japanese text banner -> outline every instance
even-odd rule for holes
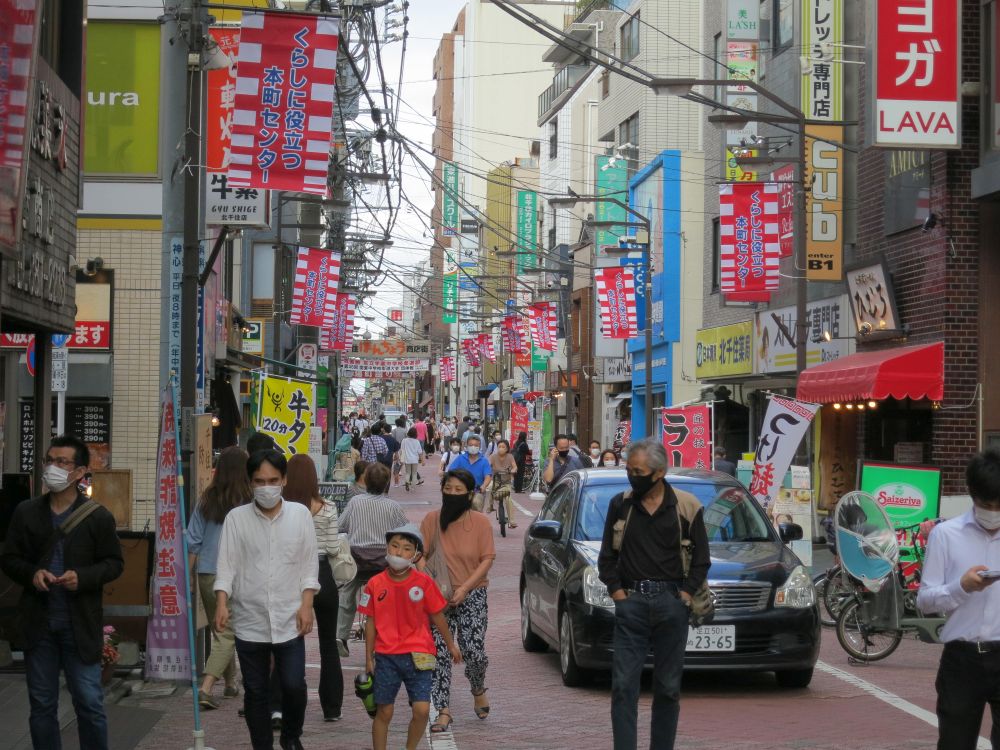
[[[308,453],[309,445],[309,428],[315,424],[314,413],[314,385],[307,382],[266,375],[262,377],[259,400],[260,402],[257,426],[258,431],[271,435],[280,449],[287,454]]]
[[[147,651],[145,665],[145,679],[190,681],[191,677],[192,651],[190,647],[188,623],[188,604],[182,534],[184,529],[178,482],[178,447],[176,437],[176,417],[171,388],[167,387],[161,391],[160,428],[156,480],[157,489],[155,503],[156,525],[152,595],[152,611],[147,621]]]
[[[317,248],[300,247],[298,251],[296,273],[294,279],[290,323],[320,327],[332,325],[336,310],[337,296],[340,274],[340,253]]]
[[[467,364],[472,367],[476,367],[480,365],[480,360],[478,343],[477,339],[467,338],[462,340],[462,348],[464,357]]]
[[[451,356],[446,356],[439,359],[440,378],[442,382],[452,382],[455,380],[456,374],[455,358]]]
[[[750,488],[750,492],[766,509],[774,501],[801,441],[821,405],[772,395],[765,415],[761,433],[758,439]]]
[[[727,296],[734,294],[764,294],[778,290],[780,253],[778,183],[726,183],[720,185],[720,285],[722,293]]]
[[[530,352],[530,349],[527,332],[525,330],[523,319],[515,315],[510,315],[503,317],[501,331],[502,331],[504,347],[508,352],[516,354],[525,354]]]
[[[628,339],[638,335],[636,300],[634,276],[630,268],[626,266],[617,266],[597,270],[595,276],[595,284],[601,315],[603,337],[613,339]]]
[[[213,27],[208,30],[212,39],[216,43],[219,52],[227,58],[230,63],[227,67],[206,71],[206,141],[206,172],[225,172],[229,167],[231,156],[231,143],[236,91],[236,61],[239,47],[240,29],[233,27]]]
[[[372,360],[353,358],[345,358],[341,364],[341,370],[352,377],[381,378],[395,378],[417,372],[422,372],[427,369],[429,361],[425,359],[410,359],[392,360],[384,359]]]
[[[238,57],[229,182],[232,187],[253,187],[311,193],[326,196],[334,98],[339,26],[337,20],[319,16],[264,12],[244,14]]]
[[[478,346],[481,353],[489,362],[494,363],[496,362],[496,356],[493,338],[492,334],[486,333],[478,334]]]
[[[321,348],[328,351],[350,351],[353,346],[354,325],[357,300],[357,296],[346,293],[338,293],[335,300],[333,315],[329,325],[323,328],[321,332]]]
[[[712,429],[711,406],[704,404],[681,407],[670,407],[662,410],[662,438],[670,466],[705,469],[712,469]]]
[[[531,337],[535,347],[542,350],[555,351],[558,332],[558,323],[556,315],[556,303],[544,302],[539,302],[528,306]]]
[[[524,404],[512,403],[510,409],[510,443],[513,445],[521,432],[527,432],[529,428],[529,420],[530,414],[528,406]]]

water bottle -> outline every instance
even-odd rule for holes
[[[366,710],[370,717],[374,718],[376,711],[376,705],[374,695],[373,676],[366,672],[356,676],[354,681],[355,685],[355,693],[361,700]]]

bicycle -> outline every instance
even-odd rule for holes
[[[844,602],[848,598],[854,593],[854,587],[848,575],[839,564],[835,564],[826,571],[816,575],[813,579],[817,594],[817,599],[821,603],[820,612],[821,625],[830,627],[835,626]]]
[[[510,472],[498,472],[494,477],[494,482],[491,488],[492,500],[495,508],[502,538],[507,536],[507,528],[510,523],[507,513],[506,504],[510,496],[512,489]]]

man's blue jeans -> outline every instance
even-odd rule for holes
[[[101,663],[87,664],[81,661],[72,629],[68,627],[62,629],[48,632],[31,648],[25,652],[26,674],[30,706],[29,724],[33,747],[46,750],[61,750],[60,728],[58,719],[59,673],[63,670],[76,714],[80,748],[108,750],[108,730],[104,704],[104,693],[101,681]]]
[[[299,739],[302,734],[307,698],[304,639],[300,636],[288,642],[277,644],[244,641],[236,637],[236,651],[239,658],[244,687],[244,701],[245,717],[254,750],[272,750],[273,740],[269,704],[271,661],[273,655],[275,672],[281,688],[282,740]]]
[[[642,671],[650,646],[654,654],[653,691],[650,750],[673,750],[678,723],[681,680],[688,629],[689,610],[674,592],[652,595],[632,594],[626,599],[615,603],[615,620],[612,673],[612,721],[615,750],[637,750],[637,734],[638,704]]]

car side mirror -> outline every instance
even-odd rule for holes
[[[540,520],[532,523],[528,530],[528,535],[536,539],[555,540],[559,540],[562,535],[561,522],[550,520]]]
[[[800,540],[803,538],[803,529],[799,524],[785,522],[787,523],[780,523],[778,527],[779,537],[783,543],[787,543]]]

